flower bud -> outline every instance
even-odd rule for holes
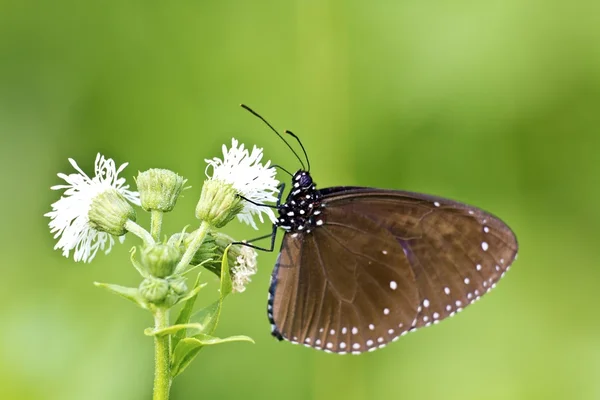
[[[170,288],[167,293],[163,302],[162,305],[168,308],[169,308],[176,304],[180,297],[180,295],[176,293],[173,289]]]
[[[164,169],[151,169],[139,173],[136,181],[140,195],[141,205],[146,211],[155,210],[166,212],[172,211],[181,192],[187,180],[172,171]]]
[[[213,233],[209,232],[205,237],[200,247],[196,252],[193,257],[190,263],[192,265],[197,265],[209,259],[215,259],[220,257],[218,254]],[[183,245],[186,249],[188,247],[194,236],[191,234],[186,234],[183,241]]]
[[[142,296],[147,300],[152,303],[157,304],[163,303],[167,297],[169,290],[169,285],[167,281],[162,279],[151,278],[147,278],[142,281],[139,287],[139,291]]]
[[[212,227],[220,228],[224,226],[229,222],[244,209],[244,205],[241,199],[232,185],[222,181],[209,179],[205,181],[202,190],[200,199],[197,205],[195,214],[198,219],[208,222]]]
[[[228,261],[232,282],[234,292],[243,292],[247,284],[252,280],[249,278],[257,272],[257,261],[256,263],[257,254],[255,250],[246,246],[236,244],[231,246],[227,254]],[[227,235],[219,232],[212,232],[211,234],[214,238],[216,257],[210,262],[204,264],[204,267],[218,276],[221,277],[221,262],[226,248],[235,240]]]
[[[168,279],[170,288],[172,289],[174,293],[180,296],[186,293],[188,289],[186,284],[186,280],[185,277],[180,276],[172,279]]]
[[[135,221],[135,211],[123,195],[113,188],[109,188],[95,196],[93,199],[88,213],[89,223],[91,227],[99,231],[106,232],[116,236],[121,236],[128,232],[124,227],[128,220]]]
[[[174,246],[162,244],[155,244],[155,245],[144,248],[141,255],[141,263],[153,276],[161,278],[168,276],[172,274],[178,262],[180,261],[182,254],[180,249]]]

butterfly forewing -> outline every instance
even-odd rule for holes
[[[357,213],[349,215],[342,209],[325,208],[323,214],[323,224],[309,233],[285,234],[281,254],[274,272],[270,303],[271,314],[276,336],[317,348],[340,353],[352,352],[357,353],[381,347],[411,328],[416,317],[419,300],[414,275],[400,244],[390,232],[370,219]]]
[[[491,289],[509,268],[517,253],[518,246],[514,233],[499,219],[479,209],[445,199],[405,192],[358,188],[330,188],[325,197],[329,207],[363,215],[384,226],[399,242],[415,276],[420,298],[418,309],[419,314],[414,328],[430,325],[456,313]]]

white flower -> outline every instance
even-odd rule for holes
[[[57,174],[68,184],[52,186],[53,190],[65,190],[60,199],[52,205],[52,211],[44,215],[50,218],[49,227],[55,238],[60,238],[54,248],[63,250],[62,253],[65,257],[69,257],[70,250],[74,250],[74,261],[90,262],[94,257],[99,249],[108,254],[115,242],[112,234],[101,232],[91,226],[88,215],[93,199],[108,190],[115,190],[133,204],[139,205],[139,193],[128,190],[129,186],[125,184],[125,179],[117,176],[127,166],[127,162],[117,169],[114,161],[98,154],[95,161],[95,175],[92,179],[84,173],[73,159],[68,160],[78,173],[68,175],[61,173]],[[124,236],[120,236],[119,241],[124,242]]]
[[[223,144],[223,160],[215,157],[211,160],[205,160],[208,164],[207,168],[214,167],[212,176],[206,173],[210,179],[230,184],[239,194],[247,199],[259,204],[277,202],[278,187],[279,181],[275,179],[276,169],[270,166],[270,160],[263,165],[259,162],[263,159],[263,149],[254,146],[251,152],[244,148],[244,144],[238,145],[238,141],[233,137],[230,150]],[[244,208],[237,216],[239,220],[248,224],[257,229],[253,216],[256,215],[263,223],[263,212],[275,224],[276,218],[272,209],[266,206],[260,206],[244,200]]]
[[[237,257],[233,267],[231,268],[232,288],[233,292],[240,293],[246,290],[246,285],[251,281],[251,276],[257,273],[257,254],[255,250],[246,246],[241,246],[240,253]]]

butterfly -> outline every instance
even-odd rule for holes
[[[458,313],[493,288],[517,257],[518,247],[516,236],[508,226],[497,217],[478,208],[439,197],[397,190],[344,186],[318,189],[310,173],[310,164],[305,150],[297,136],[287,130],[298,142],[304,152],[307,168],[289,143],[262,117],[247,107],[242,106],[258,117],[280,136],[300,161],[302,168],[292,175],[292,186],[284,203],[280,199],[276,207],[279,215],[272,234],[272,249],[278,227],[284,230],[282,245],[271,277],[267,310],[274,337],[328,352],[358,354],[384,347],[407,333],[439,322]]]

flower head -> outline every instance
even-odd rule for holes
[[[279,181],[275,179],[276,171],[268,161],[263,165],[261,161],[263,157],[263,150],[254,146],[250,153],[242,144],[238,144],[237,139],[232,139],[232,145],[229,149],[223,144],[223,160],[216,158],[204,160],[208,163],[207,174],[208,179],[205,183],[202,196],[197,208],[197,216],[202,219],[209,220],[214,226],[219,227],[225,224],[236,215],[240,221],[244,222],[257,229],[253,216],[258,216],[259,220],[264,223],[263,212],[274,223],[276,218],[271,208],[259,204],[274,203],[277,199]],[[208,174],[209,166],[213,169],[212,176]],[[238,196],[242,196],[249,201],[241,200]]]
[[[44,215],[50,218],[49,227],[55,238],[60,238],[54,248],[63,250],[62,254],[67,258],[71,250],[74,250],[74,261],[90,262],[99,250],[109,253],[114,243],[114,236],[109,233],[98,230],[98,224],[90,221],[89,213],[93,203],[108,192],[112,192],[134,204],[139,205],[139,196],[137,192],[128,190],[130,186],[125,184],[125,179],[118,176],[128,164],[126,163],[117,168],[114,161],[98,154],[95,161],[95,175],[91,178],[85,174],[73,159],[68,160],[77,172],[69,175],[61,173],[57,175],[68,184],[52,186],[53,190],[64,190],[63,196],[56,202],[52,204],[52,211]],[[119,240],[123,242],[125,236],[120,236]]]

